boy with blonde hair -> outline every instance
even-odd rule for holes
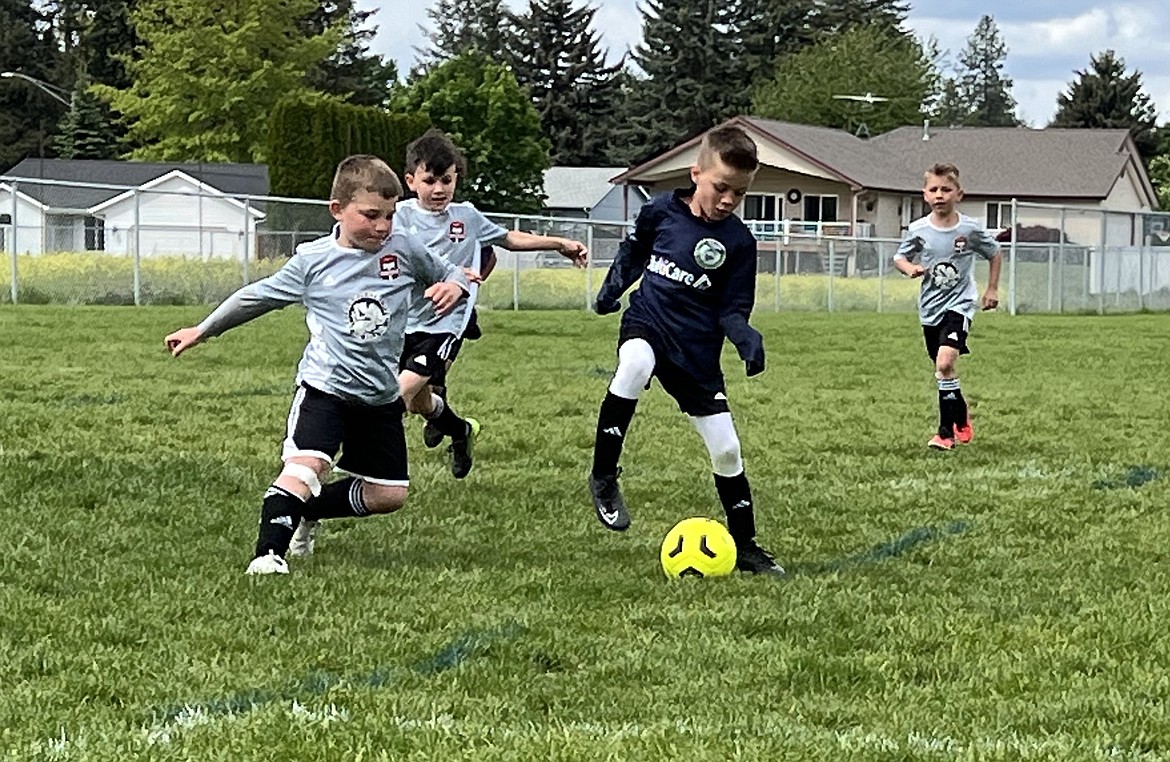
[[[998,242],[978,221],[959,212],[956,207],[963,197],[958,168],[951,164],[936,164],[924,173],[923,198],[931,208],[930,214],[911,223],[893,259],[894,267],[909,277],[923,279],[919,297],[919,312],[927,353],[934,364],[938,390],[939,428],[927,444],[930,448],[949,452],[957,443],[969,443],[973,438],[973,430],[966,401],[962,393],[956,367],[959,356],[969,353],[967,341],[977,302],[984,311],[998,307],[998,284],[1002,260]],[[988,285],[979,299],[974,275],[975,254],[989,261]]]
[[[405,503],[409,483],[406,446],[402,423],[404,407],[397,378],[409,307],[417,299],[427,299],[439,314],[450,311],[471,289],[462,270],[431,254],[408,247],[400,237],[391,235],[393,217],[402,188],[397,175],[378,157],[360,154],[343,159],[335,173],[328,210],[337,222],[331,234],[298,246],[293,257],[275,274],[237,290],[198,325],[173,332],[164,341],[173,356],[267,312],[298,302],[305,305],[310,336],[296,375],[297,384],[282,451],[283,468],[263,497],[258,540],[246,574],[288,574],[285,558],[294,532],[301,521],[394,512]],[[323,485],[340,450],[336,466],[350,474],[347,478]]]

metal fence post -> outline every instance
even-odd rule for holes
[[[1064,272],[1066,259],[1065,242],[1066,237],[1064,232],[1067,222],[1067,216],[1066,211],[1063,207],[1061,210],[1059,239],[1058,243],[1059,261],[1059,268],[1057,312],[1063,314],[1064,290]]]
[[[586,227],[586,244],[588,255],[586,259],[585,282],[585,309],[587,312],[591,311],[591,305],[593,289],[592,282],[592,268],[594,239],[593,224],[589,223]]]
[[[782,260],[781,249],[778,239],[775,244],[774,253],[774,312],[780,312],[780,303],[781,293],[780,282],[782,266]]]
[[[884,310],[884,285],[886,265],[886,260],[883,249],[882,243],[876,244],[878,264],[878,294],[877,311],[880,315]]]
[[[1145,269],[1144,264],[1146,249],[1144,235],[1142,243],[1138,248],[1138,283],[1137,287],[1138,303],[1138,309],[1141,310],[1145,308],[1144,287],[1144,278]]]
[[[831,237],[828,242],[829,279],[828,283],[827,306],[830,313],[834,312],[835,299],[834,296],[834,286],[836,274],[835,271],[836,266],[835,257],[835,242]]]
[[[140,190],[136,187],[133,191],[134,207],[134,217],[133,274],[133,297],[135,306],[141,306],[141,264],[140,241]]]
[[[244,197],[244,222],[243,261],[243,282],[246,286],[250,281],[251,234],[251,210],[250,197]]]
[[[11,183],[12,199],[11,224],[11,275],[10,294],[12,303],[17,305],[19,296],[18,273],[18,253],[19,249],[18,242],[18,182]]]
[[[1098,314],[1104,314],[1105,310],[1105,270],[1106,248],[1106,224],[1105,215],[1102,215],[1099,228],[1099,268],[1098,291]]]
[[[1009,315],[1017,315],[1017,269],[1018,237],[1018,201],[1014,196],[1011,200],[1011,227],[1012,233],[1009,248]]]
[[[514,311],[519,311],[520,307],[520,275],[519,277],[520,261],[519,252],[512,252],[513,260],[513,307]],[[513,222],[512,229],[516,231],[520,230],[520,221],[519,217],[514,217]]]

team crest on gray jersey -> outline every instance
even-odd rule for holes
[[[694,250],[694,259],[700,267],[710,270],[719,268],[726,260],[727,254],[725,246],[718,240],[710,238],[704,238],[697,243]]]
[[[360,341],[368,341],[378,338],[386,333],[389,322],[389,316],[386,309],[379,299],[369,293],[363,293],[354,298],[348,306],[347,319],[347,329],[349,333]]]
[[[951,261],[943,261],[932,266],[930,272],[932,282],[938,287],[942,289],[950,289],[958,285],[960,278],[959,270]]]

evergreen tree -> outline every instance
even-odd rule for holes
[[[1020,122],[1015,115],[1016,103],[1010,92],[1013,82],[1002,73],[1007,50],[992,17],[984,15],[967,41],[967,46],[959,56],[960,66],[956,83],[960,102],[966,113],[963,124],[967,126],[1018,126]]]
[[[125,90],[97,84],[94,90],[123,116],[129,126],[128,140],[139,147],[132,152],[132,158],[168,161],[210,161],[263,162],[269,116],[279,99],[310,91],[305,82],[308,75],[336,50],[341,37],[337,29],[307,38],[300,21],[316,7],[315,0],[238,0],[229,8],[208,5],[202,0],[140,0],[131,18],[142,41],[141,58],[128,63],[133,84]]]
[[[6,171],[26,156],[53,156],[50,134],[66,108],[32,83],[14,77],[0,80],[0,172]],[[0,0],[0,71],[18,72],[55,85],[54,73],[59,67],[60,55],[48,26],[49,18],[28,0]]]
[[[509,41],[509,59],[518,84],[527,87],[540,118],[544,134],[552,142],[551,157],[554,164],[569,166],[603,165],[609,163],[617,114],[624,94],[619,76],[623,64],[606,66],[604,53],[599,46],[599,34],[590,28],[597,8],[588,6],[574,7],[574,0],[530,0],[527,13],[509,16],[514,32]]]
[[[320,35],[335,27],[341,28],[341,41],[336,51],[308,75],[308,84],[315,89],[357,105],[384,106],[390,99],[399,77],[396,64],[370,51],[370,42],[377,31],[371,20],[375,10],[358,10],[352,0],[324,0],[304,21],[304,31],[308,37]]]
[[[130,87],[131,82],[127,69],[127,62],[133,57],[135,47],[141,43],[129,18],[134,0],[99,0],[94,6],[92,16],[81,34],[80,42],[81,58],[84,70],[92,83],[98,83],[121,89]]]
[[[508,12],[504,7],[503,0],[435,0],[433,6],[426,11],[434,29],[424,29],[428,42],[424,48],[416,48],[418,59],[410,74],[410,79],[416,79],[440,63],[468,52],[478,52],[493,61],[507,63],[508,38],[511,33]]]
[[[960,95],[957,81],[952,77],[947,77],[942,81],[941,91],[931,112],[931,116],[939,126],[960,126],[966,123],[971,113],[969,106]]]
[[[922,45],[909,35],[873,25],[856,27],[824,38],[819,42],[784,59],[777,68],[775,79],[758,89],[755,96],[753,113],[759,116],[800,123],[840,128],[860,134],[878,134],[904,125],[920,123],[933,83],[933,65]],[[842,96],[862,96],[867,93],[879,96],[873,103]]]
[[[1104,128],[1124,128],[1129,130],[1143,159],[1147,163],[1159,153],[1159,139],[1157,133],[1157,110],[1150,98],[1143,90],[1140,70],[1127,73],[1124,59],[1117,57],[1114,51],[1108,50],[1099,55],[1091,57],[1090,69],[1077,71],[1078,80],[1070,84],[1067,92],[1057,96],[1058,107],[1050,127]]]
[[[646,0],[643,10],[643,41],[634,50],[633,59],[645,76],[636,80],[630,94],[629,114],[622,141],[626,160],[630,162],[657,154],[745,110],[749,95],[742,87],[743,68],[736,59],[737,51],[742,51],[738,29],[735,24],[736,5],[718,0]]]
[[[548,140],[542,135],[539,115],[507,66],[491,61],[483,54],[474,50],[439,64],[408,86],[395,101],[396,110],[405,113],[422,112],[436,126],[448,133],[465,155],[469,168],[459,184],[458,197],[471,201],[482,210],[514,213],[537,212],[543,207],[543,173],[550,165]]]
[[[107,108],[91,90],[88,78],[83,75],[77,80],[72,94],[70,108],[61,121],[55,141],[55,146],[59,157],[67,159],[112,159],[118,156],[118,140]]]

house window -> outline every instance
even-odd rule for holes
[[[986,211],[985,228],[990,229],[997,229],[1009,227],[1011,220],[1011,203],[989,202],[986,206]]]
[[[749,194],[745,196],[742,219],[746,221],[777,221],[778,217],[778,211],[781,207],[779,197],[775,195],[763,194]]]
[[[834,196],[806,195],[803,200],[804,204],[804,222],[838,222],[837,212],[838,208],[838,198]]]
[[[84,227],[85,251],[104,251],[105,247],[105,236],[104,219],[93,217],[86,217]]]

